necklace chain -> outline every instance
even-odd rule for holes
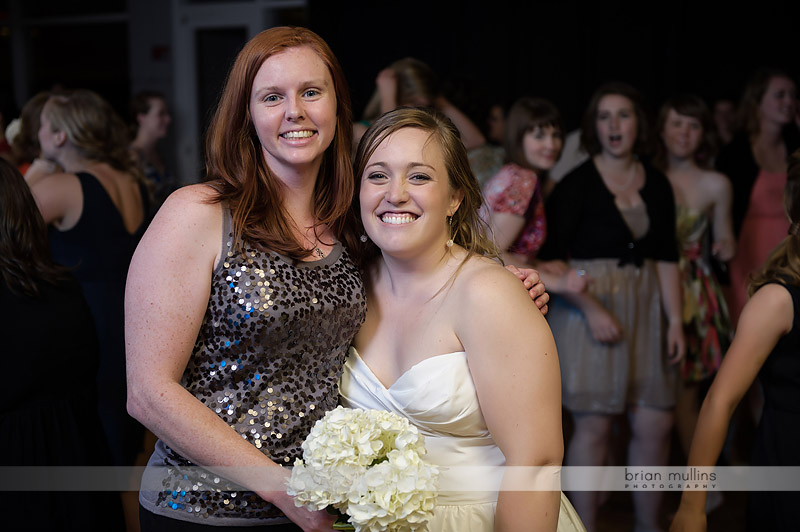
[[[315,231],[314,236],[314,240],[310,239],[307,234],[303,234],[304,239],[311,244],[312,248],[312,253],[321,259],[325,257],[325,254],[318,244],[319,240],[317,237]]]
[[[609,187],[619,192],[626,190],[632,183],[636,175],[636,162],[634,161],[631,167],[631,171],[629,176],[627,180],[623,185],[619,185],[615,183],[610,179],[607,179],[608,184],[612,186]]]

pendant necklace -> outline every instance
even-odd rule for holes
[[[322,250],[318,245],[319,240],[314,232],[315,238],[313,241],[305,234],[303,235],[306,240],[310,243],[313,248],[312,253],[321,259],[325,257],[325,253]]]

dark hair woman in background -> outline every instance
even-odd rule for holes
[[[0,337],[3,343],[2,355],[6,368],[3,390],[6,399],[0,408],[0,466],[107,466],[109,451],[98,415],[95,378],[98,361],[98,345],[92,316],[77,280],[63,267],[52,261],[48,245],[46,225],[22,176],[9,162],[0,158]],[[0,520],[4,530],[116,530],[123,528],[119,498],[111,491],[92,493],[69,491],[62,485],[51,491],[43,491],[3,493],[4,507]],[[20,483],[31,479],[20,476]]]
[[[585,270],[593,281],[585,293],[566,293],[554,299],[549,319],[562,360],[563,405],[573,414],[575,431],[567,449],[566,463],[571,466],[601,466],[606,462],[613,416],[628,413],[632,435],[628,452],[628,465],[666,466],[678,375],[676,364],[683,358],[684,350],[675,231],[675,206],[669,180],[639,157],[647,145],[647,122],[640,94],[627,84],[614,83],[601,86],[594,94],[583,119],[582,144],[592,158],[563,178],[555,187],[546,206],[549,235],[542,252],[543,258],[568,260],[571,267]],[[633,492],[637,530],[659,530],[661,494],[657,492]],[[600,496],[595,492],[574,492],[571,497],[589,532],[596,530],[596,514]]]

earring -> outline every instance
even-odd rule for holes
[[[366,234],[362,234],[359,238],[359,239],[362,243],[366,243],[368,240],[368,238]]]
[[[452,230],[452,216],[451,216],[449,217],[448,218],[448,224],[449,228],[450,238],[447,240],[446,245],[448,248],[452,248],[454,244],[454,236]]]

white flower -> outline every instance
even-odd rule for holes
[[[294,504],[318,511],[330,505],[350,516],[349,521],[357,531],[406,531],[425,530],[435,504],[437,489],[438,469],[420,459],[425,453],[424,438],[405,418],[385,411],[348,409],[340,406],[329,412],[316,423],[303,445],[303,460],[296,460],[289,483],[288,493],[296,498]]]

